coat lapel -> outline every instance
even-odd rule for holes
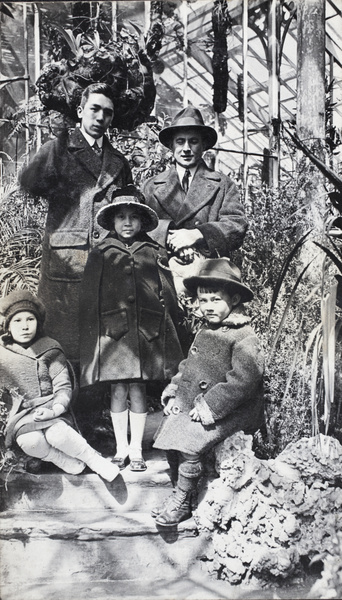
[[[77,128],[70,134],[69,141],[69,149],[77,160],[93,175],[96,180],[97,180],[101,172],[102,162],[101,158],[93,151],[88,143],[82,134],[79,128]]]
[[[211,202],[218,189],[221,179],[220,174],[208,169],[203,160],[201,162],[192,181],[188,192],[177,214],[177,227],[189,220],[205,206]]]
[[[220,173],[210,170],[202,159],[192,181],[187,196],[182,190],[178,175],[175,167],[157,176],[154,181],[155,185],[155,196],[163,209],[176,224],[178,227],[190,219],[206,205],[210,203],[217,192],[221,179]]]
[[[117,176],[121,170],[123,164],[121,159],[115,152],[108,139],[104,135],[103,144],[103,151],[102,166],[100,174],[97,183],[97,189],[99,190],[104,189],[110,185]]]

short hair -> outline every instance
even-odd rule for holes
[[[105,96],[111,100],[113,104],[114,109],[114,98],[113,93],[111,88],[108,84],[100,82],[96,82],[87,86],[84,90],[81,96],[80,105],[83,109],[91,93],[101,94]]]
[[[197,292],[204,293],[212,293],[214,294],[218,292],[224,292],[231,296],[237,294],[241,294],[240,290],[233,285],[235,284],[230,282],[228,283],[222,282],[216,281],[218,282],[207,284],[202,283],[197,286]]]

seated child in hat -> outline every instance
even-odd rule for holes
[[[112,196],[112,203],[100,209],[97,215],[98,224],[111,232],[89,255],[82,282],[80,316],[81,329],[80,333],[81,345],[80,363],[81,371],[81,388],[99,382],[109,382],[111,386],[111,415],[116,441],[116,454],[112,461],[123,470],[129,458],[131,471],[143,471],[147,467],[142,455],[142,442],[147,413],[146,382],[168,380],[176,373],[179,362],[183,357],[177,333],[178,319],[178,306],[172,276],[168,267],[166,251],[146,234],[158,225],[158,218],[154,210],[143,204],[144,199],[141,193],[132,185],[115,191]],[[128,440],[128,419],[130,423],[130,444]]]
[[[262,422],[263,407],[262,383],[264,364],[263,351],[242,304],[253,299],[253,292],[242,283],[239,269],[227,258],[204,260],[198,274],[185,280],[185,284],[192,294],[197,294],[200,309],[206,321],[195,337],[186,359],[180,363],[178,371],[162,394],[165,415],[155,438],[154,447],[166,450],[172,460],[171,466],[175,471],[175,456],[178,462],[178,480],[174,492],[162,507],[155,509],[152,513],[159,526],[171,526],[189,518],[192,513],[191,496],[196,495],[197,483],[202,472],[202,457],[213,446],[239,430],[249,433],[256,431]]]
[[[44,335],[43,329],[45,309],[41,301],[27,290],[15,290],[0,300],[0,313],[3,323],[3,333],[0,338],[0,389],[4,401],[11,407],[5,431],[5,443],[8,448],[15,442],[29,456],[51,462],[66,472],[72,474],[80,474],[87,466],[108,481],[112,481],[119,473],[118,467],[96,452],[75,429],[73,418],[68,409],[72,398],[72,384],[65,355],[58,342]]]

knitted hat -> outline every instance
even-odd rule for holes
[[[151,231],[157,227],[159,220],[155,211],[144,203],[145,199],[142,193],[132,185],[130,185],[123,188],[115,190],[112,195],[111,203],[101,208],[96,215],[97,221],[102,228],[112,231],[114,215],[118,207],[123,206],[130,206],[137,207],[137,211],[142,217],[142,230],[147,232]]]
[[[203,118],[201,112],[197,109],[191,106],[188,106],[176,114],[170,126],[163,129],[159,134],[159,140],[166,147],[171,148],[174,135],[185,129],[192,128],[196,128],[202,135],[205,148],[207,150],[215,145],[217,141],[217,133],[213,128],[204,124]]]
[[[36,317],[39,324],[43,325],[45,318],[45,308],[39,299],[27,290],[18,289],[11,292],[6,296],[0,299],[0,315],[3,320],[3,326],[4,330],[7,330],[12,317],[19,312],[24,311],[32,312]]]
[[[202,262],[197,276],[185,278],[183,282],[187,289],[194,295],[196,294],[198,286],[213,286],[218,285],[223,286],[232,294],[240,294],[241,298],[241,302],[247,302],[253,299],[253,292],[245,285],[241,281],[241,273],[237,266],[232,263],[229,258],[221,258],[217,259],[208,259]]]

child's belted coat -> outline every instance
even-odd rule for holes
[[[28,432],[47,428],[61,419],[73,426],[74,421],[72,416],[67,410],[72,399],[72,384],[66,359],[61,346],[54,340],[48,337],[42,337],[26,348],[10,340],[6,334],[0,337],[0,389],[3,393],[3,400],[9,404],[10,412],[5,432],[6,445],[10,446],[12,442],[17,436]],[[67,411],[60,416],[46,421],[34,421],[34,411],[37,406],[48,408],[52,408],[55,404],[62,404]]]
[[[167,265],[167,256],[165,251],[145,233],[139,235],[129,248],[114,235],[110,235],[90,253],[83,277],[80,310],[81,334],[81,386],[86,386],[99,381],[151,381],[155,380],[164,381],[171,378],[177,371],[178,364],[183,357],[177,333],[178,317],[178,306],[172,278]]]
[[[235,432],[241,429],[248,433],[256,431],[262,422],[263,408],[262,382],[264,365],[263,352],[257,337],[249,323],[249,318],[237,307],[217,328],[203,327],[197,334],[186,359],[180,364],[178,372],[169,384],[170,394],[176,398],[170,415],[164,417],[155,437],[155,447],[167,450],[176,450],[186,453],[202,453]],[[188,413],[195,405],[198,409],[202,422],[192,421]]]

